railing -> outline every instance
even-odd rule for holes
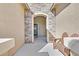
[[[67,48],[63,45],[61,40],[63,39],[61,38],[55,38],[53,34],[52,33],[48,31],[49,37],[49,42],[53,43],[53,47],[54,49],[58,49],[64,56],[70,56],[70,49]]]

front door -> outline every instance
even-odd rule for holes
[[[34,37],[38,37],[38,24],[34,24]]]

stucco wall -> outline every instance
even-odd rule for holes
[[[15,53],[16,49],[20,48],[24,43],[24,11],[21,5],[22,4],[0,4],[0,37],[10,37],[15,38],[16,45],[15,48],[10,51],[9,52],[10,56],[12,53]]]
[[[46,36],[46,18],[39,16],[38,16],[34,18],[34,24],[38,24],[38,36]]]
[[[71,4],[66,8],[59,14],[57,15],[56,20],[56,36],[59,37],[61,36],[63,32],[68,32],[68,34],[71,34],[75,32],[79,32],[79,4],[75,3],[77,4],[74,3],[72,4]]]

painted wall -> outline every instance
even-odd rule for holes
[[[38,24],[38,36],[46,36],[46,18],[41,16],[38,16],[34,18],[34,24]]]
[[[56,36],[59,37],[61,36],[63,32],[68,32],[68,34],[71,34],[75,32],[79,32],[79,4],[75,3],[77,4],[74,3],[72,4],[71,4],[67,7],[59,14],[56,16]]]
[[[10,37],[15,38],[16,45],[13,49],[9,51],[9,53],[11,56],[14,52],[15,53],[16,50],[21,47],[24,43],[24,10],[21,5],[22,4],[0,4],[0,37]]]

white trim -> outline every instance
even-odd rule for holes
[[[34,15],[32,15],[32,42],[34,42],[34,21],[33,18],[34,20]]]

